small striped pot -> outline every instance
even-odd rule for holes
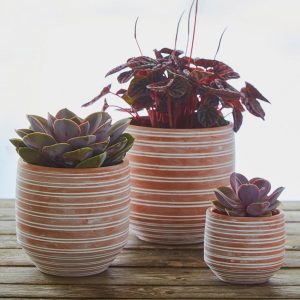
[[[234,133],[231,125],[216,128],[200,129],[166,129],[135,126],[130,125],[128,130],[135,138],[134,146],[128,154],[131,170],[132,191],[131,196],[131,227],[139,239],[154,243],[167,244],[194,244],[203,242],[205,215],[206,210],[214,198],[213,189],[217,187],[229,184],[229,176],[234,170]]]
[[[29,164],[20,160],[18,165],[17,182],[16,218],[17,224],[17,240],[39,270],[45,273],[61,276],[84,276],[99,273],[107,269],[110,264],[120,252],[127,241],[129,226],[129,199],[130,195],[129,166],[127,160],[120,164],[110,167],[82,169],[51,168]]]
[[[283,211],[279,210],[277,214],[270,217],[233,217],[216,212],[214,208],[208,208],[206,218],[204,248],[204,259],[206,263],[216,276],[221,280],[225,282],[237,284],[257,284],[266,282],[274,273],[280,269],[284,262],[285,244],[285,223]]]

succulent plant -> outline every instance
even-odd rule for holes
[[[123,119],[111,124],[112,120],[108,113],[102,111],[93,113],[82,119],[66,108],[62,109],[54,116],[48,113],[48,119],[35,115],[27,115],[30,125],[30,129],[19,129],[15,131],[22,139],[14,138],[9,141],[15,146],[18,153],[23,160],[32,164],[51,167],[72,168],[91,168],[114,165],[122,162],[128,150],[132,147],[134,139],[130,134],[124,132],[130,122],[129,118]]]
[[[249,216],[253,217],[266,216],[271,216],[280,203],[277,199],[284,189],[284,187],[277,188],[272,194],[268,195],[271,189],[271,185],[270,182],[262,178],[257,177],[249,180],[243,175],[238,173],[231,173],[230,180],[231,188],[226,186],[220,187],[214,191],[218,201],[212,201],[216,209],[229,215],[242,217]]]

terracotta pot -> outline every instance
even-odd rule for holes
[[[167,129],[143,127],[130,125],[128,130],[136,139],[132,150],[128,153],[131,169],[132,192],[131,197],[131,228],[140,239],[154,243],[169,244],[191,244],[203,242],[205,215],[206,210],[210,205],[210,201],[213,197],[213,189],[220,186],[229,184],[229,176],[234,170],[234,134],[231,125],[217,128],[199,129]]]
[[[129,202],[130,190],[128,161],[109,167],[85,169],[73,169],[53,168],[31,165],[20,160],[18,165],[17,184],[16,216],[17,224],[17,240],[39,270],[45,273],[62,276],[84,276],[99,273],[107,269],[126,243],[129,229]]]
[[[282,211],[278,210],[276,215],[269,217],[233,217],[219,213],[213,208],[208,208],[206,218],[204,248],[204,259],[206,263],[217,277],[221,280],[226,282],[238,284],[256,284],[266,282],[283,265],[285,249],[285,226],[284,215]]]

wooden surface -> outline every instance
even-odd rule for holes
[[[287,242],[286,249],[286,258],[284,267],[266,284],[249,287],[222,283],[212,274],[203,261],[203,252],[198,245],[177,247],[171,246],[159,246],[141,242],[131,234],[127,245],[108,270],[99,275],[82,278],[64,278],[46,275],[39,272],[28,259],[17,243],[15,235],[14,204],[13,200],[0,200],[0,299],[125,299],[276,299],[300,299],[300,202],[285,202],[283,207],[286,213]]]

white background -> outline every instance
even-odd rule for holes
[[[182,0],[17,0],[0,0],[0,101],[1,105],[0,132],[0,197],[14,197],[17,155],[7,139],[15,136],[14,129],[28,126],[25,113],[46,115],[48,111],[52,113],[65,106],[83,116],[103,106],[100,102],[90,108],[80,108],[82,104],[97,94],[104,85],[111,82],[113,78],[104,79],[104,74],[111,68],[122,63],[128,58],[139,54],[133,38],[133,30],[135,18],[140,15],[138,30],[139,40],[144,54],[152,56],[152,48],[173,47],[177,21],[182,11],[186,10],[179,35],[178,48],[185,48],[187,27],[186,22],[190,1]],[[255,85],[273,104],[262,104],[266,112],[266,122],[251,116],[245,116],[244,124],[236,136],[237,170],[250,177],[257,176],[268,178],[275,187],[281,185],[287,187],[282,198],[289,200],[300,199],[299,179],[300,99],[299,55],[300,51],[300,0],[200,0],[198,24],[194,52],[194,56],[212,58],[216,49],[219,37],[224,28],[228,26],[219,54],[218,59],[227,63],[240,73],[242,78],[231,83],[239,88],[245,79]],[[120,113],[112,112],[114,120],[121,117]],[[118,100],[109,98],[110,102],[121,104]]]

